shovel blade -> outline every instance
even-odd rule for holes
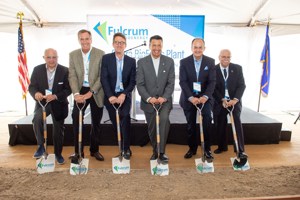
[[[233,168],[236,171],[245,171],[250,169],[250,166],[247,158],[242,158],[238,159],[237,157],[232,158],[234,157],[230,158]]]
[[[152,175],[161,176],[165,176],[169,175],[169,167],[168,163],[163,163],[158,160],[150,160],[150,165],[151,173]]]
[[[77,164],[75,163],[71,163],[70,168],[70,174],[73,175],[83,175],[87,174],[88,170],[89,160],[90,159],[84,158]]]
[[[120,157],[114,157],[116,158],[112,158],[112,169],[114,174],[129,174],[130,172],[130,160],[124,159],[120,159]]]
[[[47,156],[43,156],[40,158],[36,160],[36,168],[38,173],[41,174],[46,173],[53,172],[55,168],[55,155],[53,154],[48,154]]]
[[[210,173],[214,172],[214,166],[212,160],[211,162],[207,162],[205,159],[204,163],[202,158],[198,158],[200,159],[195,159],[195,163],[197,172],[201,174],[204,173]]]

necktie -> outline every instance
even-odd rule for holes
[[[121,70],[122,65],[122,61],[118,60],[117,61],[117,80],[116,85],[115,92],[120,92],[121,90],[120,85],[122,81],[122,68]]]
[[[228,78],[227,77],[227,70],[225,69],[223,69],[224,75],[224,79]]]
[[[196,62],[196,70],[197,80],[198,80],[200,69],[200,62]]]

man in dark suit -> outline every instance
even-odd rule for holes
[[[216,86],[213,95],[215,100],[214,107],[214,120],[217,128],[218,144],[218,148],[213,153],[218,154],[228,150],[227,144],[228,140],[226,131],[228,110],[226,108],[232,109],[232,106],[234,106],[233,114],[237,135],[238,142],[239,146],[239,158],[247,158],[247,156],[244,152],[244,138],[242,126],[240,118],[242,107],[241,101],[245,88],[246,88],[243,75],[242,68],[241,66],[236,64],[230,63],[231,53],[229,49],[224,49],[220,51],[219,57],[220,63],[216,67]]]
[[[72,51],[69,55],[69,79],[70,85],[74,98],[74,104],[72,113],[73,127],[74,136],[75,154],[70,156],[71,160],[72,158],[75,163],[79,156],[78,153],[78,144],[79,122],[79,110],[76,105],[77,102],[81,106],[85,101],[85,105],[82,111],[84,117],[84,113],[88,105],[90,105],[91,117],[91,122],[92,128],[90,134],[90,155],[100,161],[105,159],[99,151],[99,145],[100,123],[102,118],[103,112],[103,102],[104,94],[100,79],[102,57],[105,52],[92,46],[92,36],[90,31],[83,29],[78,32],[78,41],[82,48]],[[84,155],[83,148],[84,146],[82,141],[81,155],[85,156]],[[85,130],[83,130],[83,134],[85,134]]]
[[[137,88],[139,93],[141,97],[141,109],[144,111],[148,126],[148,132],[153,149],[153,153],[150,159],[154,160],[158,158],[164,162],[168,162],[169,158],[165,153],[165,148],[168,136],[170,125],[169,115],[172,108],[172,96],[174,89],[175,80],[175,76],[174,61],[170,58],[161,54],[163,46],[163,40],[161,36],[155,35],[150,38],[150,46],[151,54],[139,60],[137,64]],[[161,104],[162,106],[159,113],[160,117],[160,122],[159,126],[160,132],[160,156],[157,152],[156,129],[156,112],[152,106],[156,104]]]
[[[121,33],[116,33],[113,37],[113,46],[115,51],[116,52],[104,55],[102,59],[101,76],[101,81],[105,96],[104,99],[104,104],[109,114],[110,119],[117,135],[116,115],[116,111],[113,106],[114,104],[117,108],[120,104],[119,116],[120,114],[120,126],[122,137],[122,156],[127,159],[130,159],[132,153],[130,149],[130,124],[131,94],[135,86],[136,82],[136,63],[135,59],[128,56],[124,54],[124,50],[126,47],[126,37]]]
[[[202,110],[203,120],[203,126],[205,145],[205,157],[208,159],[213,159],[210,147],[211,122],[212,120],[211,114],[213,101],[212,96],[215,86],[216,79],[215,74],[215,60],[202,54],[205,49],[205,43],[203,39],[199,38],[195,38],[192,42],[191,49],[193,54],[188,57],[181,60],[180,62],[179,83],[182,89],[179,104],[183,109],[187,121],[188,139],[189,150],[187,152],[183,157],[187,159],[190,158],[197,153],[198,144],[200,143],[199,134],[196,130],[196,124],[197,110],[195,106],[199,104],[205,105]]]
[[[43,112],[41,107],[38,101],[40,101],[44,106],[48,101],[48,104],[45,109],[46,109],[46,115],[51,114],[53,123],[53,137],[54,151],[56,159],[59,165],[64,163],[64,159],[62,155],[63,144],[64,134],[64,120],[68,115],[68,102],[67,98],[71,93],[71,91],[68,80],[68,68],[65,67],[57,63],[57,51],[50,48],[45,50],[43,58],[44,58],[46,63],[35,67],[31,76],[31,81],[29,87],[29,91],[31,95],[36,101],[33,119],[33,127],[36,139],[37,139],[38,148],[33,157],[36,158],[40,158],[45,151],[43,144],[44,143],[43,130]]]

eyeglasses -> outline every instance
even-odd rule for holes
[[[221,56],[222,59],[231,59],[231,56]]]
[[[114,44],[118,45],[122,45],[127,44],[123,41],[114,41]]]
[[[47,57],[43,57],[50,60],[51,59],[57,59],[59,57],[55,56],[45,56]]]

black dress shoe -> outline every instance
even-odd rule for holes
[[[128,160],[130,160],[130,158],[132,155],[132,153],[130,149],[127,150],[122,153],[124,158]]]
[[[247,154],[243,152],[239,152],[238,157],[241,159],[247,159],[248,157],[248,155]]]
[[[153,153],[150,159],[151,160],[156,160],[158,158],[158,154],[157,153]]]
[[[190,158],[194,155],[196,155],[196,152],[192,151],[193,150],[188,150],[188,151],[184,156],[185,159],[189,159]]]
[[[78,153],[74,153],[70,155],[69,158],[70,159],[78,158],[77,159],[79,158],[79,154]],[[81,156],[83,158],[84,158],[84,154],[82,151]]]
[[[91,152],[90,156],[91,154],[91,156],[96,158],[96,160],[103,161],[104,161],[104,157],[98,152],[93,153]]]
[[[217,154],[221,154],[222,152],[229,151],[227,150],[222,150],[218,148],[219,149],[214,150],[214,153]]]
[[[211,152],[212,151],[205,151],[205,156],[208,161],[212,161],[214,158]]]
[[[160,153],[159,158],[163,163],[167,163],[169,160],[168,156],[166,154],[162,153]]]

